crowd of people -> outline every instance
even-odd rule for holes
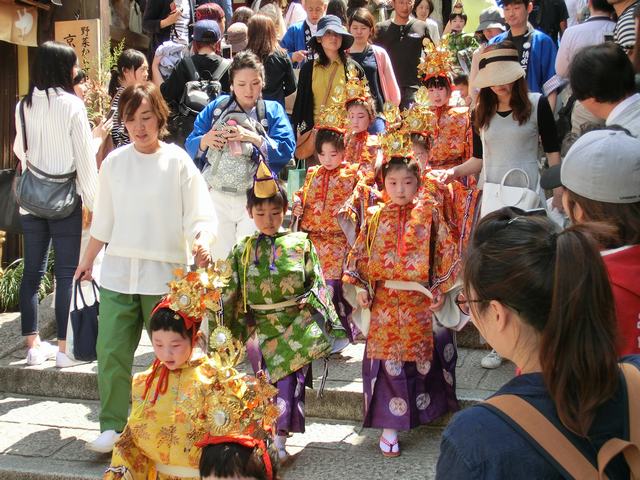
[[[149,51],[123,50],[112,73],[110,111],[90,124],[83,101],[86,78],[71,47],[48,41],[37,48],[29,92],[17,105],[15,151],[23,170],[74,184],[72,212],[64,217],[41,215],[20,202],[26,252],[19,304],[29,366],[54,358],[58,368],[74,365],[65,343],[74,281],[100,281],[100,314],[97,347],[101,435],[86,448],[114,455],[104,478],[278,478],[278,465],[291,460],[285,445],[290,434],[305,432],[305,388],[312,385],[311,362],[339,353],[350,343],[366,342],[362,363],[364,427],[380,429],[379,450],[386,457],[401,456],[400,433],[461,409],[456,395],[457,333],[470,320],[493,350],[481,361],[482,368],[498,368],[506,358],[515,364],[515,377],[486,402],[457,413],[444,431],[436,473],[438,478],[585,478],[601,469],[610,478],[638,476],[640,393],[640,95],[638,91],[640,15],[637,0],[516,0],[489,1],[473,19],[462,4],[441,0],[348,1],[294,0],[285,5],[264,0],[232,10],[230,2],[147,0],[143,24],[150,37]],[[38,337],[37,294],[52,242],[55,255],[57,348]],[[149,333],[156,357],[151,369],[132,378],[133,359],[143,328]],[[255,376],[240,376],[235,369],[240,348],[245,348]],[[287,178],[304,164],[304,181],[295,189]]]

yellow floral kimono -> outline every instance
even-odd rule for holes
[[[110,467],[106,470],[103,479],[150,480],[200,480],[198,465],[202,449],[194,445],[207,433],[194,420],[205,411],[205,392],[211,389],[217,377],[217,369],[207,356],[191,360],[176,370],[167,372],[165,391],[162,373],[153,374],[153,368],[134,376],[132,388],[132,410],[126,427],[114,448]],[[147,390],[147,382],[151,377],[152,381]],[[153,402],[157,392],[157,399]]]

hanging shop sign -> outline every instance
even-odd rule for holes
[[[38,15],[37,8],[2,2],[0,5],[0,40],[18,45],[29,46],[37,46],[37,33]]]

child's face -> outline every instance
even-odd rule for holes
[[[328,170],[332,170],[336,168],[343,162],[344,152],[343,150],[338,150],[332,143],[326,142],[321,145],[321,149],[318,153],[318,157],[322,166]]]
[[[457,17],[456,17],[450,22],[452,31],[457,32],[457,33],[462,32],[466,24],[466,23],[462,17],[458,16]]]
[[[370,118],[369,114],[367,110],[364,106],[360,105],[353,105],[348,110],[348,115],[351,129],[353,133],[358,133],[363,132],[368,130],[370,123]]]
[[[324,16],[327,8],[328,2],[326,4],[324,0],[307,0],[302,4],[304,4],[304,8],[307,14],[307,19],[311,25],[316,25],[321,17]]]
[[[429,151],[426,147],[424,143],[419,141],[412,141],[412,148],[414,156],[419,163],[422,169],[427,165],[429,155]]]
[[[165,330],[152,331],[151,338],[154,351],[157,358],[170,370],[174,370],[180,367],[189,360],[192,351],[191,340],[176,332]]]
[[[412,172],[405,168],[397,168],[387,173],[384,183],[385,189],[393,203],[402,206],[406,205],[413,201],[418,191],[418,180]]]
[[[248,215],[253,219],[257,229],[264,235],[273,236],[278,232],[284,220],[285,212],[282,207],[274,203],[268,202],[264,202],[251,208]]]
[[[432,87],[428,89],[428,93],[429,99],[432,105],[439,107],[443,106],[448,103],[449,97],[449,93],[446,87]]]

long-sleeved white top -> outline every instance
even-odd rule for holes
[[[171,280],[173,269],[178,266],[183,267],[191,263],[191,247],[198,233],[207,233],[214,239],[217,233],[217,220],[205,181],[187,153],[176,145],[161,143],[161,148],[154,154],[145,154],[136,150],[133,143],[112,151],[103,162],[100,170],[96,203],[91,229],[91,236],[107,244],[101,272],[102,287],[122,293],[141,294],[161,294],[167,292],[167,282]]]
[[[91,131],[84,102],[78,97],[58,89],[48,89],[49,96],[44,90],[35,88],[32,97],[32,104],[29,108],[25,103],[25,118],[29,161],[37,168],[51,175],[65,174],[77,171],[76,181],[77,193],[82,196],[83,204],[92,211],[97,187],[97,167]],[[26,157],[23,145],[22,126],[18,102],[15,113],[17,134],[14,143],[14,152],[21,161],[23,171],[26,171]],[[21,210],[23,214],[28,213]]]

